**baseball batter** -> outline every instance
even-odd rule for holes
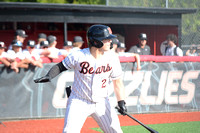
[[[102,25],[92,25],[87,32],[87,36],[89,48],[87,48],[73,52],[66,57],[63,61],[53,66],[49,71],[46,76],[33,80],[37,83],[44,82],[49,82],[53,78],[63,71],[70,69],[74,69],[74,79],[70,96],[68,99],[67,103],[63,133],[80,133],[82,127],[87,117],[89,116],[93,117],[98,124],[101,129],[106,133],[122,133],[119,120],[116,112],[114,108],[110,104],[108,97],[108,90],[110,87],[109,82],[111,78],[113,81],[115,92],[118,102],[119,112],[124,115],[123,111],[127,111],[124,100],[125,96],[123,83],[121,79],[122,72],[120,63],[118,57],[112,52],[110,50],[111,39],[117,37],[112,34],[111,30],[108,26]]]

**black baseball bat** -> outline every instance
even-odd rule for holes
[[[159,133],[159,132],[149,127],[138,120],[126,112],[123,112],[124,114],[128,116],[128,117],[132,119],[141,125],[145,128],[152,133]],[[120,110],[119,107],[114,107],[118,110]]]

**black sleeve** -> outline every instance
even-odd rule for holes
[[[46,76],[49,76],[50,79],[52,79],[58,75],[62,72],[68,69],[66,67],[65,68],[62,62],[61,62],[57,64],[52,67],[49,71]]]

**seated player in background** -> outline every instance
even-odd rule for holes
[[[42,57],[48,57],[48,56],[50,53],[49,49],[48,51],[49,43],[48,41],[41,41],[40,43],[40,47],[37,51],[41,58]]]
[[[166,38],[167,42],[167,46],[165,50],[165,54],[163,55],[168,56],[183,56],[183,52],[181,48],[177,46],[177,41],[178,43],[177,36],[174,34],[168,34]]]
[[[0,63],[4,64],[5,66],[10,68],[12,69],[17,73],[18,73],[19,69],[15,66],[12,65],[13,62],[14,61],[8,60],[8,55],[5,51],[6,47],[4,42],[0,42]],[[11,68],[11,65],[14,67]]]
[[[145,33],[140,33],[138,37],[138,44],[135,45],[130,48],[129,51],[131,53],[135,53],[141,55],[151,55],[151,50],[149,45],[147,45],[147,34]]]
[[[13,41],[14,40],[15,40],[19,41],[23,44],[25,40],[28,36],[25,31],[21,29],[17,29],[15,32]],[[12,48],[12,41],[10,45],[8,48],[10,51]],[[20,50],[22,51],[22,47]]]
[[[72,45],[73,47],[71,51],[73,52],[74,51],[80,50],[82,47],[84,42],[81,36],[75,36],[73,40]]]
[[[67,57],[70,52],[71,52],[72,48],[73,48],[72,43],[71,41],[65,41],[63,47],[63,49],[60,49],[59,54],[60,55],[66,57]]]
[[[59,53],[59,49],[57,48],[56,47],[57,43],[57,39],[56,36],[50,35],[47,37],[47,39],[49,43],[48,51],[51,53],[47,56],[51,59],[55,59],[58,58]]]
[[[9,50],[7,51],[8,55],[8,59],[13,61],[13,62],[11,66],[11,68],[16,68],[14,67],[21,68],[28,68],[29,66],[30,61],[27,59],[26,59],[24,54],[21,50],[22,46],[23,46],[21,42],[16,40],[13,40],[12,45],[12,50]]]
[[[40,56],[35,47],[35,41],[33,40],[28,40],[27,44],[26,49],[23,50],[23,52],[25,56],[25,58],[29,60],[32,65],[35,66],[42,68],[43,67],[42,60],[40,57]]]
[[[137,64],[137,68],[135,69],[140,70],[141,70],[140,57],[140,55],[135,53],[133,53],[125,52],[126,48],[125,44],[121,42],[118,42],[117,48],[117,52],[119,55],[120,56],[131,57],[131,56],[135,57],[136,62]]]
[[[113,38],[111,44],[111,51],[114,51],[112,52],[117,53],[117,49],[119,41],[117,38]]]
[[[36,49],[40,49],[40,44],[42,41],[46,41],[47,39],[47,35],[44,33],[39,33],[38,35],[37,44],[35,46]]]
[[[191,48],[186,51],[186,56],[199,56],[199,53],[197,53],[197,46],[194,44],[191,45],[193,46],[189,47]]]
[[[125,44],[121,42],[118,42],[117,45],[117,49],[116,50],[119,56],[125,56],[126,52],[125,53],[126,48]]]

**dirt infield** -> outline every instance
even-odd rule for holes
[[[61,133],[62,131],[64,121],[63,117],[58,119],[44,119],[30,120],[10,121],[5,121],[1,122],[4,124],[0,124],[0,133],[14,133],[12,132],[19,133]],[[181,122],[196,121],[200,121],[200,112],[183,112],[179,113],[170,113],[150,114],[137,114],[132,116],[139,120],[145,124],[153,124],[172,123]],[[92,118],[88,117],[81,131],[81,133],[99,133],[96,131],[94,131],[89,128],[99,127],[98,126],[97,124]],[[122,126],[138,125],[138,124],[126,116],[119,116],[120,121]]]

